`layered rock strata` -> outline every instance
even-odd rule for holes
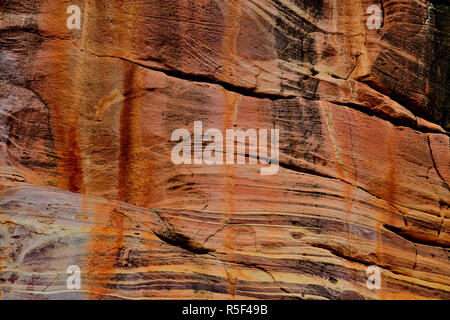
[[[117,1],[11,1],[3,1],[0,9],[0,296],[4,299],[181,299],[450,299],[450,191],[448,75],[449,7],[444,1],[349,0]],[[260,174],[261,164],[175,165],[171,159],[173,131],[182,127],[193,132],[194,121],[202,121],[204,129],[279,129],[279,173],[268,177]],[[72,265],[81,267],[82,289],[68,290],[66,268]],[[368,265],[381,267],[381,289],[371,290],[366,286]],[[81,29],[68,29],[66,8],[73,4],[81,8]],[[369,30],[367,7],[378,5],[383,17],[380,29]]]

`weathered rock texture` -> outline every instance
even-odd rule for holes
[[[118,1],[2,0],[0,8],[0,293],[3,299],[219,298],[314,299],[450,299],[450,192],[448,68],[449,4],[445,1],[405,0],[162,0]],[[278,128],[280,132],[280,170],[276,176],[260,176],[258,165],[175,166],[171,160],[171,133],[178,128],[193,130],[193,122],[202,120],[204,128]],[[366,267],[374,264],[382,268],[382,286],[379,291],[366,288]],[[67,7],[72,4],[80,5],[83,25],[79,31],[66,29]],[[380,30],[368,30],[366,8],[374,4],[382,8],[384,20]],[[67,266],[78,265],[82,271],[82,290],[66,289]]]

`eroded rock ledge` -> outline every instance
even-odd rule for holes
[[[117,299],[179,298],[334,299],[356,298],[377,299],[450,299],[450,188],[448,80],[448,36],[449,6],[439,1],[320,1],[266,0],[212,1],[74,1],[83,9],[81,30],[66,29],[68,3],[61,1],[10,1],[0,8],[0,296],[5,299],[36,298]],[[276,176],[260,176],[260,165],[175,166],[171,160],[171,134],[177,127],[192,130],[193,121],[202,121],[205,128],[278,128],[280,132],[280,170]],[[382,5],[384,18],[381,30],[367,30],[365,9],[372,4]],[[82,290],[66,289],[66,268],[77,264],[82,270]],[[368,290],[366,268],[371,265],[382,267],[382,289]]]

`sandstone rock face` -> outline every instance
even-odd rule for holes
[[[407,0],[229,0],[59,1],[9,1],[0,6],[0,297],[4,299],[123,299],[450,299],[450,234],[449,47],[450,7],[446,1]],[[251,164],[249,154],[234,152],[246,164],[175,165],[170,155],[177,142],[171,139],[172,133],[181,127],[193,133],[195,121],[202,121],[203,129],[279,129],[279,169],[276,175],[260,175],[261,163]],[[73,4],[81,8],[81,29],[67,28],[67,7]],[[67,289],[67,267],[76,265],[81,269],[81,289]],[[373,264],[381,268],[381,288],[368,288],[366,269]],[[381,10],[381,28],[369,29],[371,16],[366,9],[374,4]]]

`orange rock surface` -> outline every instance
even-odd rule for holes
[[[228,0],[74,1],[81,9],[81,29],[67,29],[67,1],[9,1],[0,6],[0,298],[10,299],[450,299],[450,160],[448,85],[450,7],[441,1],[413,0]],[[279,129],[279,173],[268,176],[260,175],[261,164],[175,165],[171,159],[173,131],[182,127],[193,133],[195,121],[202,121],[204,129]],[[82,279],[80,290],[68,290],[66,268],[72,265],[80,266]],[[373,264],[381,268],[381,289],[368,289],[366,269]],[[367,8],[377,4],[382,11],[382,28],[369,30]]]

